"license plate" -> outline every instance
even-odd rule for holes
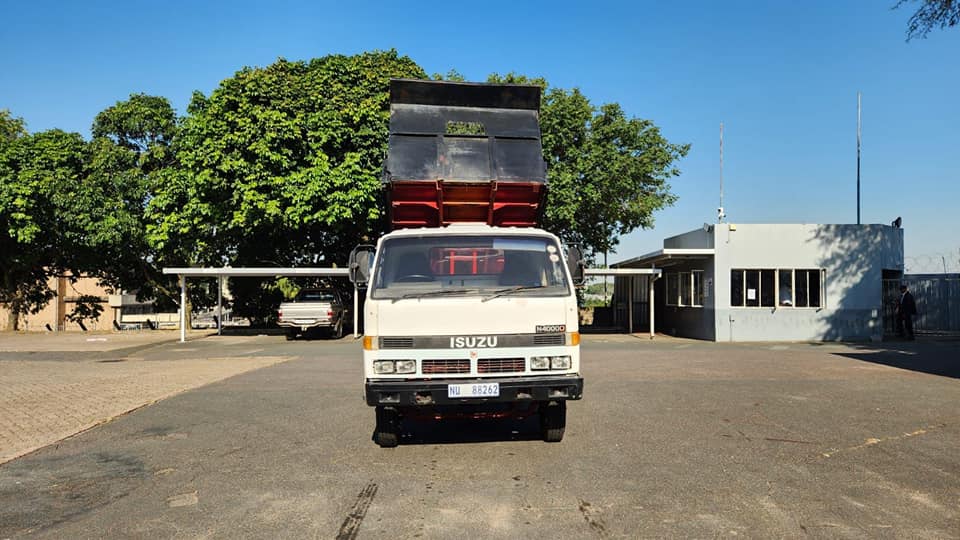
[[[473,383],[471,384],[448,384],[448,397],[451,398],[490,397],[499,397],[499,383]]]

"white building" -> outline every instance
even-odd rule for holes
[[[661,268],[664,276],[654,283],[655,331],[672,335],[718,341],[777,341],[880,340],[884,333],[884,316],[889,317],[891,297],[886,299],[882,280],[897,280],[903,275],[903,229],[885,225],[775,224],[722,224],[711,225],[664,240],[664,249],[612,265],[616,268]],[[626,327],[628,310],[627,297],[632,297],[633,331],[647,331],[649,323],[648,276],[617,278],[613,302],[615,322]]]

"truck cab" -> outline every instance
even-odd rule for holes
[[[394,232],[380,239],[373,265],[365,306],[364,369],[366,403],[377,408],[376,441],[385,446],[395,445],[400,416],[409,408],[430,408],[431,412],[442,407],[496,403],[513,405],[505,409],[540,413],[544,439],[559,442],[565,426],[565,400],[581,398],[583,381],[579,374],[580,367],[577,299],[558,238],[538,229],[499,228],[482,225],[458,225],[442,229],[411,229]]]

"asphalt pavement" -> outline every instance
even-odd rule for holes
[[[400,447],[382,450],[371,441],[374,411],[363,403],[359,343],[351,339],[286,341],[278,336],[201,338],[187,344],[160,344],[135,353],[145,361],[197,357],[295,357],[289,360],[182,393],[0,466],[0,538],[195,538],[517,538],[652,538],[675,537],[822,538],[960,538],[960,342],[950,341],[852,345],[830,344],[723,344],[623,336],[586,336],[582,346],[585,398],[569,405],[566,439],[553,445],[538,441],[536,419],[497,421],[406,421]]]

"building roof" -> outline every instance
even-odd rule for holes
[[[666,248],[610,265],[613,268],[636,267],[645,266],[653,267],[658,266],[668,266],[678,261],[711,257],[715,254],[715,249],[711,248]]]
[[[349,268],[314,267],[285,268],[273,267],[224,267],[220,268],[212,267],[166,267],[161,271],[165,274],[172,274],[189,277],[266,277],[289,276],[321,276],[334,277],[338,276],[345,277],[349,276]]]

